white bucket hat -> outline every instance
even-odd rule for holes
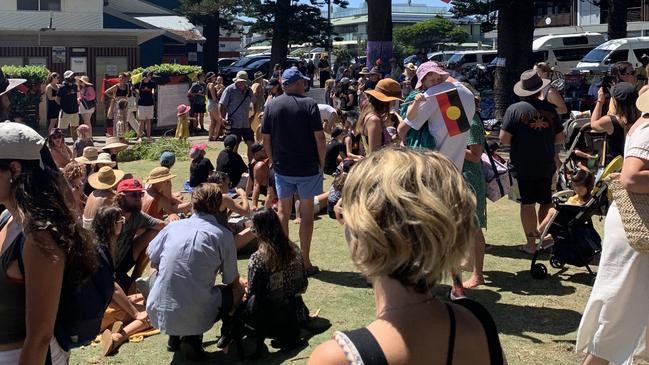
[[[41,151],[45,143],[45,139],[33,129],[23,124],[7,121],[0,124],[0,150],[0,159],[31,160],[39,160],[42,168],[43,165],[41,158]]]

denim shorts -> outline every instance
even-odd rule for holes
[[[275,173],[275,182],[277,193],[279,199],[284,199],[292,197],[297,192],[300,199],[310,199],[323,192],[323,175],[320,171],[317,175],[303,177],[301,176],[285,176]]]

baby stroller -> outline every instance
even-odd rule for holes
[[[589,266],[594,257],[601,252],[601,238],[593,226],[592,217],[598,215],[603,215],[609,204],[608,186],[602,180],[611,173],[619,171],[622,165],[622,157],[617,157],[603,171],[601,175],[597,177],[591,198],[586,204],[579,206],[565,204],[566,199],[571,195],[572,191],[563,191],[553,195],[556,212],[540,236],[536,249],[531,262],[530,273],[534,279],[543,279],[548,275],[547,267],[541,263],[537,263],[540,253],[551,247],[550,264],[553,268],[560,269],[567,264],[578,267],[586,267],[589,273],[594,274]],[[552,236],[554,244],[550,247],[543,247],[543,240],[548,234]]]
[[[566,137],[567,158],[558,169],[557,173],[556,190],[561,191],[571,189],[569,175],[573,171],[579,168],[579,164],[586,165],[591,172],[595,175],[599,175],[606,165],[607,161],[607,139],[605,133],[596,133],[591,130],[589,118],[580,118],[566,122],[564,130]],[[591,154],[598,158],[591,160],[578,156],[579,152]]]

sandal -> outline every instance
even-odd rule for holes
[[[517,247],[516,245],[516,250],[519,252],[525,253],[531,255],[535,254],[536,250],[531,250],[533,251],[528,250],[527,245],[518,245]]]
[[[115,354],[117,349],[113,340],[112,333],[119,333],[123,328],[123,322],[119,321],[113,322],[112,329],[107,329],[102,333],[101,338],[100,344],[101,348],[102,356],[107,357]]]
[[[305,270],[305,273],[307,277],[311,277],[321,272],[320,271],[319,267],[313,265],[311,266]]]

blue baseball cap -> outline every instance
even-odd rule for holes
[[[169,168],[175,164],[175,154],[170,151],[166,151],[161,154],[160,161],[161,166]]]
[[[292,67],[290,68],[285,70],[282,75],[283,85],[289,85],[301,79],[308,80],[309,82],[310,78],[304,76],[297,68],[298,67]]]

